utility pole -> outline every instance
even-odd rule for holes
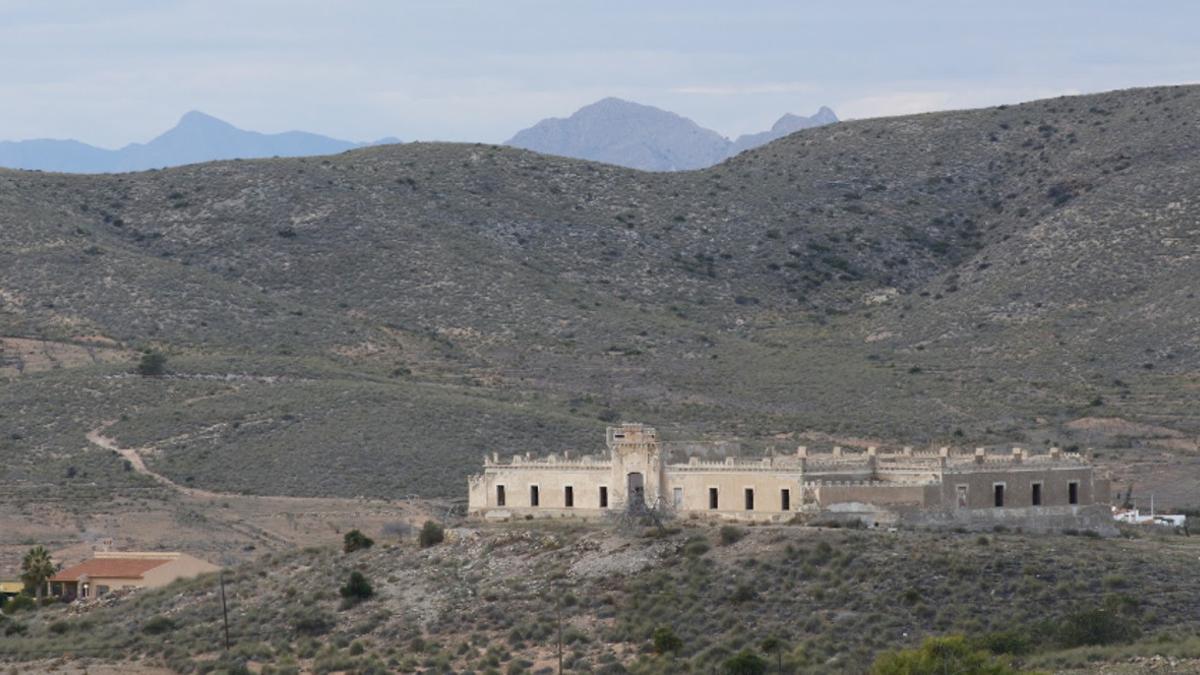
[[[563,642],[562,623],[561,600],[561,593],[557,592],[555,593],[556,600],[557,634],[558,668],[558,675],[563,675]]]
[[[224,572],[222,569],[219,574],[221,599],[224,627],[224,632],[225,650],[227,653],[230,649],[230,643],[228,617],[225,590],[224,578],[223,576]]]

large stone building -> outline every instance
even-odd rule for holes
[[[517,455],[504,462],[497,454],[485,459],[483,473],[469,478],[469,510],[474,515],[495,519],[518,517],[596,517],[635,505],[685,517],[707,516],[733,520],[784,521],[800,516],[855,520],[871,525],[899,523],[917,526],[991,527],[998,524],[1040,530],[1073,528],[1112,531],[1111,516],[1107,507],[1109,485],[1082,456],[1053,448],[1036,456],[1014,448],[1011,454],[991,454],[980,448],[972,452],[900,450],[886,453],[874,448],[849,453],[835,447],[829,453],[811,454],[802,446],[794,454],[712,461],[693,457],[672,462],[653,428],[639,424],[608,427],[606,456]]]

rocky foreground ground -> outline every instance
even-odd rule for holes
[[[1200,648],[1196,641],[1200,540],[1177,535],[1106,539],[1066,535],[1036,536],[1015,532],[980,534],[828,529],[799,526],[725,527],[685,520],[666,528],[621,532],[609,526],[538,522],[501,526],[449,528],[444,542],[423,549],[410,539],[381,540],[370,549],[347,553],[334,546],[271,554],[225,573],[232,649],[224,654],[218,580],[211,576],[88,606],[54,606],[5,618],[0,654],[19,671],[122,660],[146,671],[206,672],[241,665],[265,672],[554,672],[560,626],[566,672],[708,672],[745,648],[758,652],[768,636],[781,640],[779,653],[762,653],[798,672],[863,672],[884,651],[918,645],[926,636],[961,633],[1025,667],[1068,672],[1193,672]],[[1103,638],[1110,644],[1068,647],[1069,627],[1080,612],[1110,612],[1125,629]],[[367,579],[374,593],[357,603],[338,593],[356,570]],[[664,629],[680,639],[677,652],[657,653],[653,636]]]

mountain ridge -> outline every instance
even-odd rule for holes
[[[662,109],[614,97],[607,97],[581,108],[567,118],[548,118],[518,132],[504,144],[544,153],[602,162],[646,171],[675,171],[707,168],[739,153],[797,131],[839,121],[832,110],[823,105],[812,118],[786,113],[767,131],[744,135],[732,140],[685,117]]]
[[[73,173],[110,173],[148,170],[223,159],[248,159],[277,156],[284,157],[331,154],[365,146],[398,142],[394,137],[368,143],[349,142],[303,131],[292,131],[270,134],[244,130],[208,114],[193,110],[184,114],[175,126],[145,143],[130,143],[116,149],[99,148],[73,139],[33,139],[21,141],[0,141],[0,166],[8,168]]]
[[[76,349],[82,363],[43,368],[15,351],[0,355],[1,456],[15,481],[63,481],[69,466],[97,482],[129,480],[108,455],[66,451],[105,419],[122,447],[151,448],[149,466],[179,484],[226,491],[320,495],[458,495],[481,454],[589,448],[603,425],[621,419],[651,422],[669,439],[737,437],[756,453],[821,437],[840,444],[1098,447],[1121,483],[1170,460],[1172,475],[1187,476],[1200,423],[1200,308],[1196,290],[1200,87],[1158,87],[971,110],[847,122],[788,136],[700,171],[656,173],[484,144],[409,143],[320,157],[208,163],[138,174],[85,176],[0,171],[0,335]],[[101,338],[114,349],[166,351],[171,378],[135,378],[127,366],[87,354]],[[1180,482],[1176,504],[1195,493]],[[1105,435],[1094,421],[1127,431]]]

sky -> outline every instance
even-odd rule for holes
[[[490,2],[366,0],[0,0],[0,139],[73,138],[109,148],[148,139],[169,128],[188,110],[201,110],[244,128],[267,132],[301,129],[357,141],[381,139],[501,142],[544,117],[562,117],[605,96],[617,96],[677,112],[728,136],[765,129],[783,113],[809,114],[826,104],[844,119],[974,107],[1137,86],[1200,82],[1200,3],[1193,0],[1119,1],[845,0],[841,2],[661,0],[495,0]]]

